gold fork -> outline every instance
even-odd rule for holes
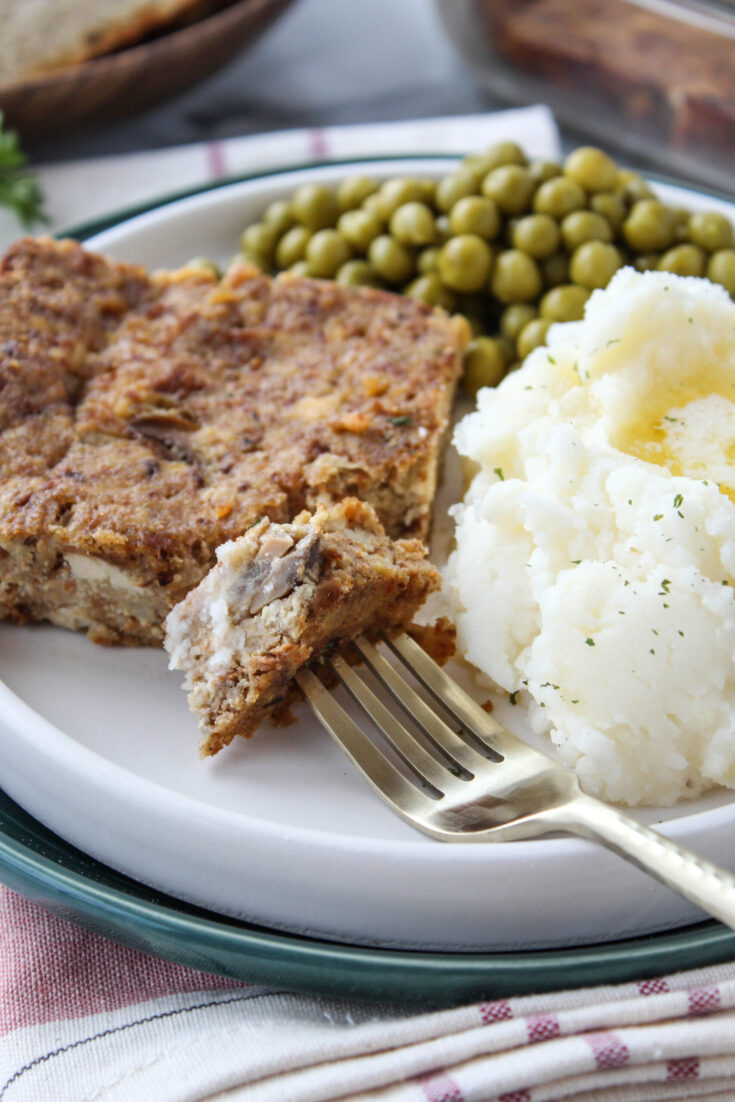
[[[497,842],[525,839],[553,832],[566,832],[598,841],[735,930],[735,877],[608,805],[581,792],[574,772],[536,751],[497,722],[406,634],[385,641],[392,652],[456,723],[456,730],[410,685],[396,668],[363,636],[354,642],[364,662],[423,737],[417,737],[340,654],[327,661],[354,701],[379,729],[396,754],[395,762],[374,743],[310,669],[303,670],[296,678],[318,720],[381,796],[401,816],[419,830],[444,842]]]

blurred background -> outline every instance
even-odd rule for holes
[[[6,72],[0,91],[0,105],[35,163],[92,157],[281,129],[483,112],[511,104],[548,103],[556,114],[566,146],[593,139],[642,170],[657,170],[731,190],[735,154],[735,8],[720,0],[449,0],[197,0],[167,0],[178,14],[117,47],[110,54],[38,72],[33,56],[26,72]],[[90,0],[0,0],[0,18],[5,33],[21,9],[25,12],[24,40],[50,38],[48,12],[41,36],[32,21],[33,12],[95,9]],[[91,42],[91,55],[105,46],[101,40]]]

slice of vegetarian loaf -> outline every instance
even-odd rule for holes
[[[325,650],[364,633],[398,630],[408,624],[429,593],[440,584],[440,574],[425,559],[425,548],[419,540],[391,541],[371,507],[352,497],[330,508],[319,506],[313,514],[304,511],[290,524],[277,524],[264,519],[238,539],[218,547],[216,566],[167,617],[165,645],[170,655],[170,668],[184,670],[190,707],[199,719],[202,755],[213,755],[237,735],[249,737],[261,722],[286,700],[290,684],[298,670]]]
[[[24,238],[0,262],[0,617],[46,620],[86,632],[97,642],[161,643],[165,615],[212,567],[216,546],[239,535],[260,516],[286,522],[303,509],[354,495],[372,504],[391,537],[427,534],[438,462],[466,333],[456,322],[409,299],[380,291],[294,277],[272,280],[247,267],[232,269],[222,281],[192,269],[154,274],[93,255],[72,242]]]

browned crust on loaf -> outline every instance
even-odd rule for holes
[[[457,631],[455,626],[447,617],[439,617],[433,624],[413,624],[409,627],[407,632],[438,665],[443,666],[456,653],[456,643]]]
[[[440,450],[457,376],[463,337],[448,318],[405,297],[314,280],[269,279],[246,267],[231,271],[220,284],[194,269],[148,277],[143,269],[103,260],[72,242],[24,239],[11,248],[0,265],[0,617],[44,619],[83,630],[100,642],[160,643],[164,616],[208,571],[219,543],[237,536],[262,515],[285,522],[302,509],[354,495],[371,503],[391,536],[427,535]],[[69,551],[124,571],[136,593],[98,592],[93,582],[82,609],[79,585],[66,566]]]
[[[227,668],[213,674],[206,663],[215,643],[207,611],[215,597],[228,603],[228,615],[234,622],[238,614],[238,587],[228,587],[222,563],[174,611],[168,625],[177,617],[176,630],[192,643],[186,659],[178,665],[186,671],[190,706],[197,716],[202,737],[201,753],[211,756],[238,736],[250,737],[266,717],[282,714],[294,698],[293,678],[300,669],[322,655],[341,648],[357,636],[399,632],[409,623],[428,595],[440,585],[440,573],[426,561],[426,548],[419,540],[389,540],[372,508],[353,498],[334,506],[300,514],[291,525],[277,526],[278,532],[316,533],[320,557],[319,580],[266,606],[270,613],[245,616],[237,628],[235,653]],[[248,549],[242,577],[258,562],[258,549],[277,527],[264,522],[237,542],[239,547]],[[298,592],[307,593],[300,604]],[[166,645],[173,650],[170,636]]]

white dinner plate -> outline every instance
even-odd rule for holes
[[[701,912],[616,857],[586,841],[562,837],[496,845],[442,845],[415,832],[382,804],[303,706],[291,728],[263,728],[248,742],[240,740],[211,760],[198,759],[196,722],[187,708],[179,674],[168,672],[165,654],[154,650],[98,648],[84,637],[52,626],[0,626],[0,785],[36,819],[90,855],[141,882],[189,902],[273,928],[360,944],[452,950],[522,949],[595,943],[677,927],[703,918]],[[87,246],[119,259],[139,262],[151,268],[179,265],[196,254],[225,260],[236,251],[240,232],[272,199],[287,196],[304,180],[337,181],[348,173],[364,171],[381,178],[404,173],[440,176],[455,160],[413,159],[330,166],[268,175],[177,201],[121,223],[87,242]],[[727,867],[735,868],[731,840],[735,823],[735,798],[720,790],[678,809],[641,812],[640,819],[659,824],[663,832]],[[436,557],[444,556],[449,532],[445,509],[458,490],[449,468],[437,506]],[[686,206],[734,212],[731,206],[701,193],[660,185],[661,196]],[[518,731],[518,715],[500,700],[495,714]]]

